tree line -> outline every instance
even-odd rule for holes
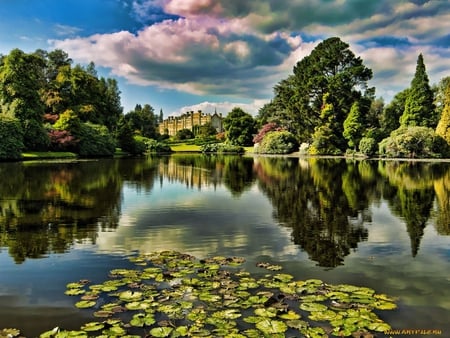
[[[39,50],[28,54],[16,48],[6,56],[0,56],[0,133],[2,137],[0,141],[0,159],[19,159],[23,151],[69,151],[84,156],[112,156],[119,146],[125,151],[132,153],[142,153],[142,147],[135,136],[150,138],[157,138],[157,126],[162,117],[162,111],[158,117],[150,105],[136,105],[135,109],[123,115],[120,93],[116,79],[99,77],[93,62],[84,67],[78,64],[74,65],[66,52],[58,49],[50,52]]]
[[[410,87],[396,94],[389,104],[385,105],[383,99],[375,97],[375,88],[367,85],[374,73],[349,48],[348,44],[335,37],[323,41],[307,56],[297,62],[293,69],[293,73],[275,85],[273,100],[261,108],[257,117],[260,125],[272,124],[272,129],[281,128],[293,134],[298,141],[304,144],[304,151],[310,154],[320,154],[335,155],[347,153],[360,153],[371,156],[378,155],[392,157],[449,157],[450,131],[450,77],[443,78],[438,85],[430,86],[423,55],[418,55],[416,69]]]
[[[275,85],[273,99],[261,108],[255,118],[237,106],[223,119],[225,134],[213,135],[214,131],[207,126],[197,133],[183,131],[175,138],[200,137],[212,143],[219,142],[234,146],[255,146],[255,151],[261,153],[288,153],[296,151],[317,155],[363,154],[367,156],[408,157],[450,157],[450,77],[443,78],[438,84],[430,85],[423,55],[418,55],[415,74],[409,87],[396,94],[387,106],[382,99],[375,96],[375,88],[368,85],[374,73],[349,48],[348,44],[336,36],[323,41],[307,56],[297,62],[289,76]],[[163,119],[163,113],[156,114],[151,104],[136,105],[135,109],[125,114],[121,105],[119,88],[116,79],[99,77],[93,63],[86,66],[74,65],[68,54],[60,49],[49,52],[39,50],[28,54],[15,48],[7,55],[0,58],[0,159],[19,159],[23,151],[71,151],[83,156],[112,156],[118,147],[131,154],[139,154],[149,150],[171,150],[159,141],[169,138],[158,133],[158,125]]]

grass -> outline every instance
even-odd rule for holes
[[[22,158],[25,160],[47,159],[62,159],[60,158],[71,159],[79,157],[74,153],[70,152],[27,152],[22,154]]]
[[[170,146],[173,152],[200,152],[201,150],[200,151],[201,146],[193,144],[181,143],[177,143],[179,144],[171,144]]]

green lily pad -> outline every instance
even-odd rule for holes
[[[304,329],[308,327],[309,325],[306,321],[298,320],[288,320],[286,323],[288,327],[296,329]]]
[[[91,323],[87,323],[82,326],[81,327],[82,330],[87,331],[97,331],[103,329],[105,326],[105,324],[100,322],[89,322]]]
[[[336,312],[335,312],[331,310],[326,310],[324,311],[317,311],[311,312],[311,314],[309,316],[310,319],[316,321],[329,321],[333,319],[337,316]]]
[[[391,329],[391,326],[383,322],[375,322],[370,324],[366,327],[370,330],[376,331],[379,332],[383,332]]]
[[[78,308],[90,308],[96,305],[96,301],[85,301],[83,300],[78,302],[74,305]]]
[[[300,309],[310,312],[319,311],[323,311],[327,310],[327,306],[317,303],[303,303],[301,304],[300,305]]]
[[[272,307],[268,307],[270,308],[258,308],[254,310],[255,315],[263,317],[276,317],[277,315],[278,310]]]
[[[126,291],[119,293],[119,299],[125,301],[125,302],[129,302],[136,301],[141,299],[143,294],[141,292],[129,290],[127,291]]]
[[[86,292],[85,290],[76,288],[71,288],[67,290],[64,293],[69,296],[75,296],[83,294]]]
[[[265,334],[270,335],[268,334],[284,333],[288,329],[287,325],[283,322],[281,321],[268,319],[264,319],[256,324],[256,328]]]
[[[170,327],[155,327],[157,328],[152,328],[150,331],[150,335],[154,337],[167,337],[171,334],[174,329]]]
[[[287,320],[293,320],[300,319],[301,317],[299,314],[293,311],[289,311],[286,313],[284,313],[280,315],[278,315],[279,318]]]
[[[11,338],[16,337],[20,335],[20,330],[13,328],[5,328],[0,330],[0,337],[6,337]]]

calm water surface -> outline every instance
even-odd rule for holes
[[[85,278],[97,283],[106,280],[109,269],[129,266],[127,257],[136,253],[170,249],[192,254],[200,258],[215,255],[244,256],[247,260],[245,268],[254,273],[264,273],[254,265],[259,261],[269,261],[284,266],[283,272],[292,274],[298,279],[318,278],[328,283],[347,283],[372,287],[378,292],[398,297],[399,309],[380,313],[380,317],[399,329],[436,329],[442,331],[441,337],[450,337],[450,189],[450,163],[351,161],[339,159],[314,159],[185,155],[141,159],[32,163],[0,163],[0,327],[18,327],[26,337],[33,337],[56,326],[68,329],[77,329],[90,318],[90,312],[74,308],[75,299],[64,295],[66,283]]]

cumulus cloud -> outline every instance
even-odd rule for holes
[[[210,18],[195,19],[180,18],[175,20],[166,20],[143,28],[135,34],[125,31],[108,34],[99,34],[88,37],[51,41],[52,47],[66,50],[72,58],[85,62],[95,61],[96,64],[111,68],[113,74],[124,77],[133,84],[155,85],[167,88],[173,88],[197,94],[211,94],[234,95],[245,93],[254,97],[267,96],[273,83],[267,83],[267,78],[273,76],[273,70],[280,66],[302,44],[300,39],[284,34],[261,35],[254,33],[243,33],[235,22]]]
[[[407,87],[413,74],[417,56],[421,51],[424,55],[431,81],[436,82],[445,75],[447,67],[444,61],[450,54],[448,47],[450,24],[450,3],[446,1],[403,1],[399,2],[387,0],[372,1],[362,0],[265,0],[253,1],[231,0],[129,0],[135,16],[144,26],[135,33],[125,31],[61,40],[51,40],[51,47],[65,49],[73,59],[82,62],[94,61],[98,65],[110,68],[113,75],[124,77],[133,84],[158,86],[195,94],[221,95],[247,102],[253,99],[271,99],[273,85],[291,73],[296,62],[308,55],[322,39],[337,35],[344,41],[349,43],[351,48],[374,72],[373,84],[377,87],[378,93],[388,99],[397,91]]]

